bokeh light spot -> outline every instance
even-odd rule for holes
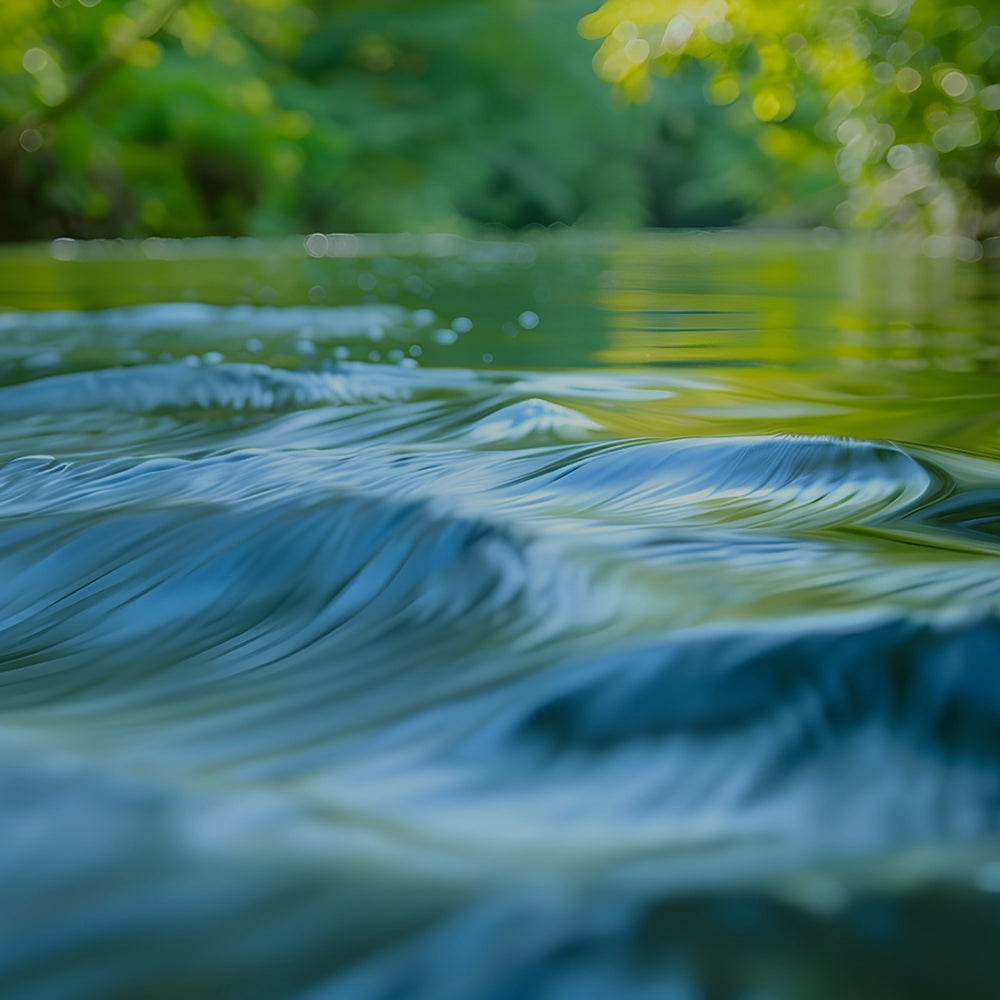
[[[625,45],[624,50],[626,59],[633,65],[640,65],[646,61],[649,55],[649,43],[644,39],[636,38],[631,40]]]
[[[971,88],[968,78],[962,73],[956,70],[951,70],[944,75],[940,81],[939,85],[942,91],[952,98],[959,99],[969,95]]]
[[[22,58],[22,65],[25,70],[31,74],[35,74],[44,70],[49,63],[49,58],[47,53],[41,48],[33,47],[25,51]]]
[[[752,107],[754,115],[761,121],[767,122],[777,119],[781,112],[781,101],[773,91],[769,90],[754,96]]]
[[[321,257],[325,256],[329,248],[329,241],[326,235],[317,232],[307,236],[304,241],[304,246],[308,254],[312,257]]]
[[[888,163],[894,170],[901,170],[912,165],[915,158],[913,151],[909,146],[903,145],[894,145],[888,151],[886,157]]]
[[[638,38],[638,28],[632,21],[623,21],[616,26],[613,32],[613,37],[620,42],[625,43]]]
[[[684,14],[679,14],[671,19],[665,30],[662,41],[662,46],[665,51],[671,54],[679,54],[683,52],[694,32],[694,28],[690,20]]]
[[[993,84],[983,89],[979,95],[979,101],[984,109],[992,111],[1000,110],[1000,84]]]
[[[912,93],[920,87],[922,82],[922,78],[919,72],[911,67],[903,67],[896,73],[896,85],[898,90],[903,93]]]
[[[721,74],[713,78],[708,87],[708,95],[710,100],[719,105],[727,105],[736,100],[740,94],[740,85],[734,76],[729,74]]]
[[[42,148],[44,141],[42,134],[38,129],[33,128],[24,129],[20,134],[19,139],[20,146],[27,152],[31,153],[36,152]]]

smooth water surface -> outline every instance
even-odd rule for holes
[[[317,237],[268,247],[249,243],[58,244],[0,254],[0,995],[9,998],[288,998],[346,1000],[821,1000],[998,996],[1000,984],[1000,305],[997,261],[932,260],[897,245],[863,246],[759,235],[476,243],[451,237]]]

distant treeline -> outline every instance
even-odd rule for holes
[[[949,105],[927,142],[879,127],[910,115],[915,93],[898,87],[903,38],[906,11],[878,15],[848,7],[856,60],[841,60],[846,83],[834,89],[803,68],[802,49],[821,59],[818,39],[844,35],[844,22],[814,18],[799,31],[787,17],[761,29],[748,2],[609,3],[596,14],[594,0],[143,0],[4,0],[0,26],[0,239],[353,231],[459,230],[473,225],[710,226],[761,218],[784,224],[913,222],[939,229],[991,231],[989,184],[996,185],[995,111],[989,112],[1000,46],[981,16],[976,73],[958,62],[975,33],[970,14],[942,25],[938,62],[955,68],[970,91],[959,93],[959,77],[927,70],[924,118]],[[883,63],[896,68],[884,122],[862,101],[841,115],[844,87],[869,84],[861,70],[888,78]],[[862,200],[895,179],[896,189],[917,184],[888,207]],[[872,24],[887,38],[884,57],[859,40]],[[921,199],[935,211],[901,212],[899,205]],[[648,87],[649,73],[669,75]],[[775,60],[773,40],[787,55]],[[972,152],[982,161],[973,177]]]

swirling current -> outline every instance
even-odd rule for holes
[[[917,441],[715,424],[641,433],[642,407],[668,414],[711,373],[624,365],[541,370],[402,364],[285,350],[287,336],[333,347],[378,326],[419,329],[403,306],[229,307],[160,304],[94,312],[4,312],[0,409],[0,995],[10,998],[296,997],[305,1000],[576,1000],[996,997],[1000,981],[1000,467],[993,458]],[[249,337],[257,360],[231,357]],[[145,349],[173,337],[173,351]]]

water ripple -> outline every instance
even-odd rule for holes
[[[894,446],[827,438],[758,437],[687,439],[609,447],[553,468],[547,482],[565,498],[574,495],[579,506],[632,517],[656,516],[664,524],[701,518],[764,524],[771,520],[790,530],[883,517],[921,500],[934,484],[928,469]]]
[[[208,369],[180,363],[57,375],[0,389],[0,414],[9,419],[31,414],[64,414],[100,410],[146,413],[159,411],[172,412],[186,409],[285,410],[317,405],[384,401],[404,397],[407,391],[389,376],[330,373],[289,372],[253,364],[222,364]]]
[[[230,995],[353,1000],[688,996],[741,996],[853,995],[844,962],[880,996],[933,996],[902,980],[881,994],[877,967],[896,941],[936,941],[965,927],[952,953],[965,956],[973,925],[994,930],[1000,751],[999,465],[991,460],[907,444],[810,434],[668,434],[687,394],[714,389],[710,371],[519,372],[355,363],[287,353],[292,337],[322,344],[424,329],[409,311],[379,306],[273,309],[164,305],[90,314],[0,314],[5,379],[0,396],[0,768],[5,851],[0,853],[0,993],[19,999]],[[716,979],[719,948],[732,949],[740,983]],[[157,338],[197,360],[158,362]],[[252,335],[257,363],[224,360]],[[993,944],[977,953],[979,968],[996,968]],[[616,437],[616,422],[644,436]]]

